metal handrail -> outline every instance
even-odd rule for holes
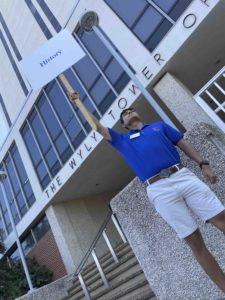
[[[123,242],[126,244],[127,240],[114,214],[113,214],[111,210],[107,215],[107,216],[96,235],[90,247],[84,256],[82,260],[73,275],[71,280],[73,281],[75,277],[79,280],[84,293],[85,299],[88,300],[92,300],[90,293],[87,286],[86,285],[83,277],[81,273],[90,255],[92,255],[93,258],[97,268],[99,272],[105,288],[109,288],[109,282],[105,273],[97,256],[95,249],[95,247],[101,236],[103,237],[115,262],[117,263],[119,261],[117,256],[109,239],[106,233],[106,227],[111,219],[115,227]]]
[[[225,95],[225,91],[224,89],[218,82],[220,78],[225,77],[225,66],[220,70],[202,87],[194,96],[195,101],[197,102],[200,107],[204,110],[217,126],[224,132],[225,132],[225,123],[220,117],[217,113],[221,110],[224,114],[225,110],[225,102],[221,103],[213,91],[210,91],[210,88],[213,86],[223,94]],[[205,94],[216,106],[216,108],[212,108],[209,104],[204,98]]]
[[[225,71],[225,66],[221,68],[207,83],[194,95],[196,97],[201,95],[207,88],[213,84],[213,82],[217,80]]]
[[[77,268],[73,275],[73,279],[78,276],[78,275],[81,271],[86,262],[91,254],[97,243],[103,232],[106,227],[106,226],[110,220],[112,215],[112,212],[110,211],[107,216],[100,228],[90,247],[84,256],[81,262]]]

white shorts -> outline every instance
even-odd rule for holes
[[[225,209],[225,208],[220,201],[208,186],[203,182],[192,172],[186,168],[182,168],[182,169],[171,175],[167,178],[161,179],[152,184],[147,187],[147,193],[150,200],[154,205],[156,210],[162,217],[176,232],[180,238],[184,238],[191,234],[198,228],[197,224],[191,214],[189,208],[202,220],[206,221],[215,216]]]

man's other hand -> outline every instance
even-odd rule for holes
[[[216,174],[215,176],[214,172],[209,165],[203,165],[202,168],[202,173],[205,179],[211,183],[213,184],[216,183],[217,179]]]

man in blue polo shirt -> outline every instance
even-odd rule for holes
[[[89,113],[97,128],[97,130],[108,142],[120,152],[133,170],[146,187],[148,196],[157,211],[163,218],[176,232],[179,237],[184,239],[190,247],[197,260],[205,271],[221,290],[225,293],[225,275],[214,258],[206,247],[197,225],[195,221],[190,213],[189,208],[204,221],[208,221],[225,233],[225,208],[209,187],[198,178],[187,168],[182,165],[176,146],[180,148],[186,155],[198,163],[206,180],[212,183],[216,183],[216,177],[207,160],[204,160],[200,154],[184,139],[182,134],[174,128],[162,121],[149,124],[143,122],[137,112],[133,108],[129,108],[122,111],[120,118],[121,123],[123,127],[129,130],[129,133],[124,134],[116,132],[112,129],[104,127],[91,113]],[[71,101],[76,104],[76,99],[80,97],[76,92],[70,95]]]

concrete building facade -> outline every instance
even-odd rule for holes
[[[131,105],[137,108],[145,121],[152,122],[161,119],[149,102],[144,98],[136,84],[132,81],[95,32],[85,33],[79,24],[80,17],[87,11],[95,11],[99,17],[99,27],[104,36],[121,56],[144,87],[168,115],[177,128],[185,132],[194,121],[204,121],[214,124],[224,131],[225,112],[224,105],[225,84],[224,71],[225,54],[224,29],[224,17],[225,3],[221,0],[137,0],[133,1],[105,0],[58,0],[30,0],[14,1],[2,0],[0,4],[0,105],[2,141],[0,155],[0,167],[9,175],[0,188],[0,223],[1,235],[7,248],[6,256],[18,256],[15,241],[4,200],[2,189],[6,192],[25,254],[29,256],[35,256],[40,263],[44,261],[55,273],[55,278],[72,273],[76,268],[92,242],[109,209],[110,200],[134,178],[134,174],[116,151],[107,144],[98,133],[92,130],[78,110],[69,101],[66,92],[59,79],[54,80],[38,92],[33,92],[19,66],[19,61],[66,27],[86,53],[85,57],[64,73],[84,103],[104,125],[122,130],[119,125],[119,117],[121,110]],[[178,106],[180,114],[174,113]],[[54,258],[56,263],[49,263]],[[117,243],[116,235],[113,242]]]

